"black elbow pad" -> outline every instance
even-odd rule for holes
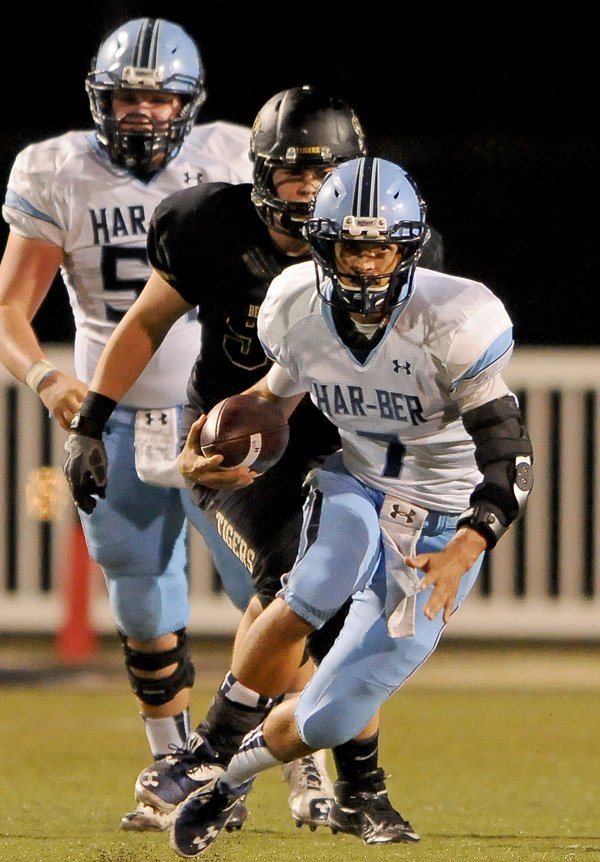
[[[533,450],[517,404],[513,396],[508,395],[467,412],[462,417],[465,428],[474,440],[476,464],[483,475],[483,480],[474,490],[470,499],[470,506],[459,518],[458,526],[469,525],[484,535],[491,549],[511,524],[520,517],[524,510],[527,498],[533,486]]]

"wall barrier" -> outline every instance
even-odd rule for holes
[[[506,379],[521,400],[535,452],[535,487],[529,499],[526,515],[502,540],[489,557],[476,588],[448,626],[447,636],[474,638],[600,640],[600,417],[600,350],[571,348],[523,348],[516,350]],[[0,560],[0,633],[59,634],[65,625],[71,586],[65,580],[76,570],[89,594],[89,624],[94,633],[115,633],[101,572],[81,551],[77,538],[77,519],[60,467],[65,434],[48,416],[39,399],[0,367],[0,395],[4,402],[0,417],[0,523],[4,540]],[[211,560],[198,533],[190,529],[190,633],[201,635],[230,635],[235,631],[240,615],[219,588]],[[71,369],[71,351],[63,346],[47,346],[47,353],[58,368]]]

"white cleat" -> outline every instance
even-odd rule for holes
[[[333,786],[326,769],[325,752],[321,750],[314,753],[287,763],[282,767],[283,777],[290,787],[288,802],[291,815],[295,822],[297,827],[308,825],[311,831],[315,831],[317,827],[327,825],[328,813],[333,802]]]
[[[120,825],[121,829],[128,831],[145,832],[151,831],[158,832],[167,831],[173,823],[175,812],[165,813],[159,811],[151,806],[139,803],[135,810],[126,814],[121,818]]]

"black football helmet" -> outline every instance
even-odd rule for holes
[[[116,29],[102,42],[85,81],[98,142],[107,153],[112,163],[140,177],[150,176],[165,167],[179,151],[185,137],[191,130],[198,112],[206,97],[204,67],[196,44],[180,26],[161,18],[141,18],[128,21]],[[180,116],[170,121],[167,126],[150,127],[147,119],[135,130],[113,117],[112,98],[115,91],[120,89],[145,90],[180,95],[183,105]]]
[[[354,111],[343,99],[308,85],[281,91],[268,100],[258,113],[252,127],[250,153],[254,165],[252,199],[262,220],[271,228],[299,238],[302,225],[309,215],[309,204],[286,202],[276,196],[272,178],[275,169],[309,166],[332,167],[347,160],[366,154],[365,136],[360,121]]]

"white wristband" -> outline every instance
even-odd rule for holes
[[[44,359],[36,362],[32,365],[27,373],[25,380],[26,384],[37,394],[39,394],[39,388],[44,379],[57,370],[48,360]]]

